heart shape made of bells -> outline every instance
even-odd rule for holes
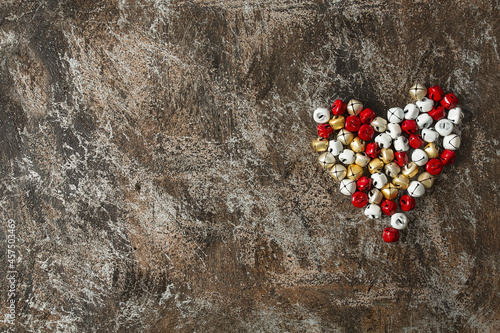
[[[384,229],[383,240],[389,243],[399,240],[399,231],[407,227],[409,218],[403,213],[398,212],[398,203],[400,211],[409,211],[415,208],[415,199],[423,196],[426,190],[433,186],[435,179],[442,171],[443,167],[453,163],[462,138],[456,133],[464,115],[462,110],[458,105],[458,98],[452,93],[445,94],[439,86],[427,88],[421,84],[417,83],[408,90],[415,103],[408,103],[404,108],[394,107],[387,110],[387,119],[380,117],[370,108],[364,108],[362,102],[352,98],[346,103],[340,99],[335,100],[330,109],[320,107],[314,111],[313,118],[317,124],[318,138],[313,140],[312,146],[315,151],[321,153],[318,159],[322,168],[327,170],[332,177],[340,182],[340,193],[350,196],[353,205],[360,208],[365,208],[364,214],[370,218],[380,218],[383,214],[391,217],[391,226]]]

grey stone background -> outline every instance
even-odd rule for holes
[[[0,256],[0,320],[1,330],[26,332],[500,332],[499,132],[500,108],[499,5],[497,1],[206,1],[124,0],[116,1],[64,0],[10,1],[0,3],[0,253],[7,253],[7,219],[16,221],[17,263],[15,327],[3,322],[7,309],[7,254]],[[410,216],[411,223],[397,244],[385,244],[380,236],[389,219],[369,220],[338,191],[338,184],[320,169],[310,145],[316,134],[311,112],[318,106],[328,106],[335,98],[358,98],[383,116],[387,108],[409,103],[408,88],[416,81],[455,92],[467,116],[461,129],[463,143],[455,163],[446,169]]]

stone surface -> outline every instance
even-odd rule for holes
[[[7,275],[8,219],[16,222],[16,326],[3,321],[7,312],[8,281],[1,282],[1,330],[23,332],[293,332],[500,332],[500,297],[499,160],[500,58],[498,53],[499,5],[494,1],[376,1],[368,2],[276,1],[108,1],[13,1],[0,3],[0,214],[1,277]],[[319,167],[310,145],[316,130],[311,114],[315,108],[329,105],[335,98],[357,98],[383,116],[389,107],[407,105],[409,87],[416,81],[455,92],[466,115],[462,129],[463,143],[454,164],[446,169],[409,215],[410,221],[397,244],[385,244],[381,236],[390,219],[370,220],[338,191],[338,183]]]

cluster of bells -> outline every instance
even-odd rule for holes
[[[360,101],[352,99],[346,104],[340,99],[335,100],[330,109],[319,108],[314,111],[313,118],[318,124],[317,128],[319,137],[312,142],[314,150],[321,153],[319,163],[332,177],[340,182],[340,193],[352,197],[353,206],[365,208],[364,214],[370,218],[380,218],[382,213],[391,217],[391,227],[386,228],[383,233],[384,242],[396,242],[399,238],[399,230],[405,229],[408,223],[408,217],[403,213],[397,213],[398,206],[395,199],[400,195],[399,206],[402,211],[409,211],[415,208],[415,198],[421,197],[434,184],[435,176],[439,175],[445,166],[453,163],[456,155],[455,151],[460,147],[461,139],[459,135],[454,133],[455,127],[461,124],[463,117],[462,109],[457,106],[459,99],[452,93],[445,94],[439,86],[427,87],[417,83],[408,91],[415,102],[409,104],[403,109],[399,107],[390,108],[387,112],[387,120],[380,117],[370,108],[364,108]],[[439,141],[444,149],[440,154]],[[370,175],[364,175],[366,166]]]

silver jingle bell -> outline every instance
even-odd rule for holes
[[[387,112],[387,120],[391,123],[395,123],[395,124],[399,123],[403,121],[405,117],[404,110],[399,107],[392,107],[394,108],[390,108]]]
[[[318,160],[323,169],[327,169],[332,168],[335,162],[335,158],[331,153],[325,152],[319,156]]]
[[[417,198],[423,196],[425,192],[425,188],[424,185],[417,181],[411,181],[407,189],[409,195],[415,198]]]
[[[371,219],[377,219],[381,217],[381,213],[382,213],[380,206],[373,204],[368,204],[365,209],[364,214]]]
[[[394,145],[394,149],[398,152],[408,151],[410,146],[409,147],[409,142],[407,138],[403,136],[401,136],[396,139],[395,139],[393,143]]]
[[[399,124],[391,123],[390,122],[387,126],[386,133],[391,136],[391,137],[393,140],[400,136],[401,136],[402,132],[401,128]]]
[[[394,162],[389,162],[391,163],[386,164],[384,168],[384,171],[387,176],[391,178],[391,179],[395,177],[400,173],[401,169],[398,164]]]
[[[396,213],[391,216],[391,226],[399,230],[402,230],[406,228],[408,223],[408,219],[406,215],[402,213]]]
[[[389,134],[385,133],[381,133],[375,137],[375,142],[378,144],[380,148],[389,148],[391,145],[393,140],[391,136]]]
[[[463,110],[458,106],[454,108],[449,110],[448,113],[448,119],[454,123],[455,125],[459,125],[461,124],[464,117]]]
[[[338,156],[339,161],[346,165],[349,165],[354,163],[355,161],[355,154],[352,150],[348,149],[344,149]]]
[[[342,128],[337,134],[337,140],[341,142],[344,145],[348,146],[354,138],[354,134],[344,128]]]
[[[428,161],[429,160],[427,155],[425,151],[421,149],[415,149],[412,154],[411,157],[412,161],[418,166],[424,166]]]
[[[421,131],[421,135],[423,140],[427,142],[434,142],[438,139],[439,135],[440,134],[432,129],[426,128]]]
[[[361,112],[363,109],[363,104],[359,101],[355,99],[351,99],[347,104],[347,110],[348,114],[358,116]]]
[[[372,182],[372,186],[378,189],[382,189],[388,182],[387,176],[383,173],[379,172],[380,173],[375,173],[371,175]]]
[[[340,192],[345,195],[348,196],[352,196],[356,191],[356,182],[353,180],[349,179],[345,178],[347,179],[343,179],[340,183]]]
[[[443,138],[443,145],[444,149],[452,150],[456,150],[460,147],[461,141],[461,137],[456,134],[450,134],[452,135],[448,135]]]
[[[417,117],[416,121],[419,128],[419,129],[423,129],[430,128],[433,123],[433,119],[429,114],[425,113],[422,114],[421,114]]]
[[[376,117],[370,124],[374,129],[376,131],[380,133],[385,131],[387,126],[387,120],[381,117]]]
[[[423,98],[417,101],[416,103],[417,107],[421,110],[419,111],[422,112],[426,113],[432,110],[434,106],[434,102],[433,100],[426,97],[423,97]]]
[[[378,205],[382,201],[384,197],[382,193],[377,189],[376,188],[372,188],[368,193],[368,200],[370,204],[374,204]]]
[[[416,83],[410,88],[409,93],[412,98],[416,100],[419,100],[425,96],[426,96],[427,92],[427,88],[421,84],[420,83]]]
[[[344,148],[343,145],[340,141],[333,139],[329,141],[329,146],[327,150],[327,151],[331,153],[332,155],[337,156],[342,152]]]
[[[330,119],[330,112],[328,109],[324,108],[318,108],[314,111],[313,116],[313,118],[316,123],[327,123]]]
[[[347,169],[341,164],[335,164],[331,169],[330,171],[330,175],[335,179],[340,181],[344,179],[346,177],[347,173]]]
[[[440,119],[435,125],[435,130],[442,136],[446,136],[451,134],[453,130],[454,126],[452,121],[448,119]]]
[[[367,166],[371,160],[371,158],[363,152],[356,153],[355,163],[354,161],[354,163],[362,167],[363,168]]]
[[[409,103],[411,104],[406,105],[403,111],[404,111],[405,119],[410,120],[414,120],[418,117],[420,110],[415,104]]]

